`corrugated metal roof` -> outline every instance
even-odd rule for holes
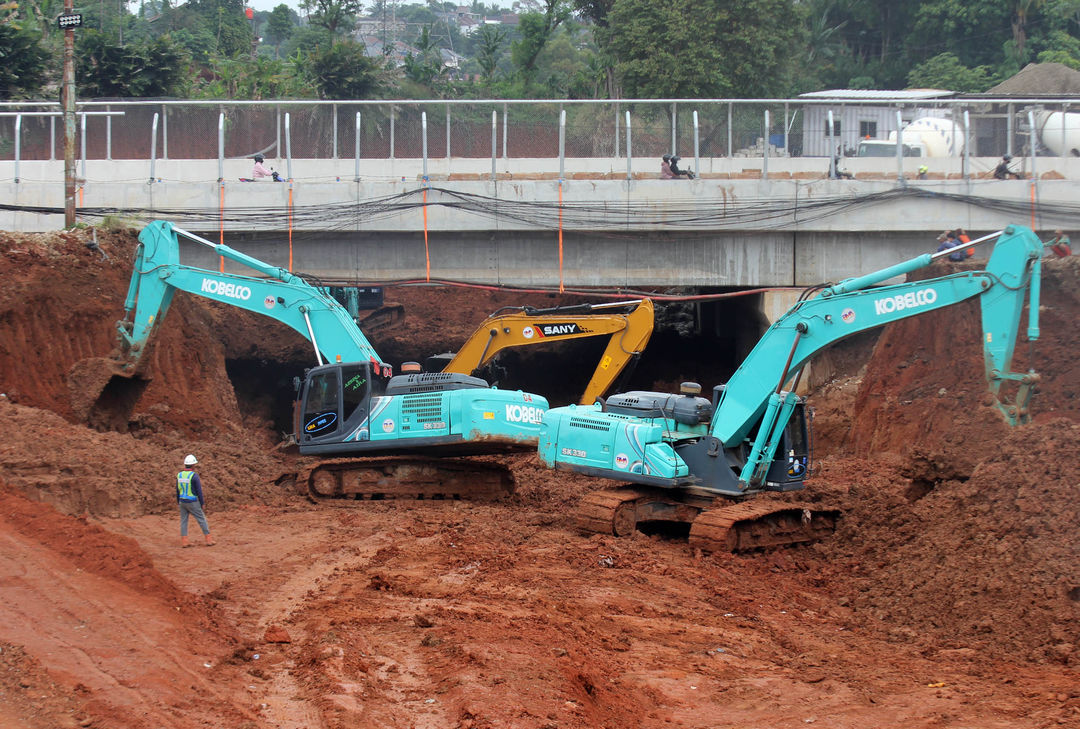
[[[932,89],[881,90],[835,89],[804,93],[799,95],[800,98],[834,99],[845,100],[880,100],[899,99],[912,100],[941,98],[955,96],[954,92],[948,90]]]

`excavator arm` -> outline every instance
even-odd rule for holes
[[[543,417],[539,450],[541,460],[550,467],[631,483],[630,487],[592,492],[579,506],[579,525],[586,530],[621,535],[647,520],[690,523],[690,543],[709,550],[741,550],[804,542],[830,534],[840,514],[836,511],[766,500],[717,506],[716,496],[737,502],[763,491],[801,490],[808,471],[809,448],[804,404],[794,393],[800,371],[816,353],[853,334],[977,298],[982,308],[982,336],[987,382],[1003,415],[1011,425],[1029,421],[1028,402],[1038,376],[1033,372],[1012,372],[1012,360],[1026,298],[1029,307],[1028,340],[1037,340],[1042,244],[1031,230],[1014,225],[959,248],[997,240],[985,270],[960,271],[920,281],[880,286],[892,278],[923,268],[952,250],[924,255],[871,274],[813,290],[773,324],[727,383],[716,387],[712,401],[700,396],[697,383],[685,383],[680,394],[638,391],[611,396],[602,404],[553,408]],[[1006,401],[1002,391],[1006,382],[1018,385],[1014,399]]]
[[[221,244],[215,244],[164,221],[154,221],[139,234],[140,242],[125,304],[124,316],[118,325],[122,349],[128,370],[139,371],[153,333],[165,317],[175,291],[183,291],[261,314],[285,323],[313,343],[317,363],[369,361],[378,364],[382,361],[347,311],[324,289],[312,285],[287,270],[269,265]],[[242,275],[213,271],[180,263],[179,236],[210,248],[218,255],[246,266],[262,276]]]
[[[727,449],[741,442],[755,429],[763,451],[755,454],[750,468],[743,472],[743,483],[753,483],[752,473],[760,475],[763,464],[772,460],[778,433],[786,424],[786,418],[772,418],[772,412],[782,412],[784,400],[795,397],[783,389],[812,357],[830,345],[853,334],[978,297],[981,305],[986,379],[999,409],[1010,424],[1027,423],[1031,387],[1037,380],[1036,374],[1010,371],[1024,303],[1030,291],[1028,339],[1038,339],[1038,307],[1042,244],[1032,231],[1018,226],[1014,226],[962,246],[966,247],[998,238],[985,270],[959,272],[932,279],[871,288],[875,284],[924,267],[950,251],[925,255],[863,277],[851,279],[823,289],[817,297],[799,302],[771,326],[725,386],[712,420],[710,431]],[[1002,384],[1011,381],[1021,384],[1013,402],[1000,401]]]
[[[609,336],[609,341],[580,400],[580,404],[591,404],[604,395],[627,366],[640,355],[652,334],[654,319],[654,309],[651,299],[539,309],[524,308],[505,313],[502,309],[486,319],[468,339],[445,367],[444,372],[472,375],[489,363],[504,349],[599,336]],[[628,306],[635,306],[630,312],[613,311],[606,313],[597,313],[605,310],[624,309]]]

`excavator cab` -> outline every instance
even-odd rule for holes
[[[371,400],[382,395],[390,378],[389,367],[369,362],[328,364],[308,370],[298,395],[300,401],[299,420],[297,424],[298,442],[303,453],[305,446],[340,442],[351,432],[359,442],[370,439],[367,424],[371,411]]]

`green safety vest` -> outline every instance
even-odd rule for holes
[[[198,497],[193,494],[191,485],[195,471],[186,470],[178,473],[177,478],[177,488],[180,501],[197,501]]]

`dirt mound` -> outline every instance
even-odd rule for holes
[[[1010,429],[985,393],[978,304],[965,304],[889,325],[882,332],[861,378],[842,378],[821,389],[818,396],[852,403],[843,447],[826,459],[810,488],[844,507],[846,515],[837,538],[814,548],[830,560],[848,565],[857,579],[842,581],[846,600],[889,623],[909,638],[978,647],[987,652],[1036,660],[1076,661],[1075,645],[1080,634],[1080,581],[1074,568],[1080,558],[1080,513],[1071,494],[1080,482],[1080,400],[1076,398],[1078,366],[1071,353],[1080,303],[1075,284],[1080,278],[1080,260],[1044,261],[1039,342],[1018,346],[1014,370],[1024,371],[1032,364],[1042,377],[1033,405],[1034,423]],[[844,432],[837,422],[845,414],[828,405],[818,414],[827,429]]]

